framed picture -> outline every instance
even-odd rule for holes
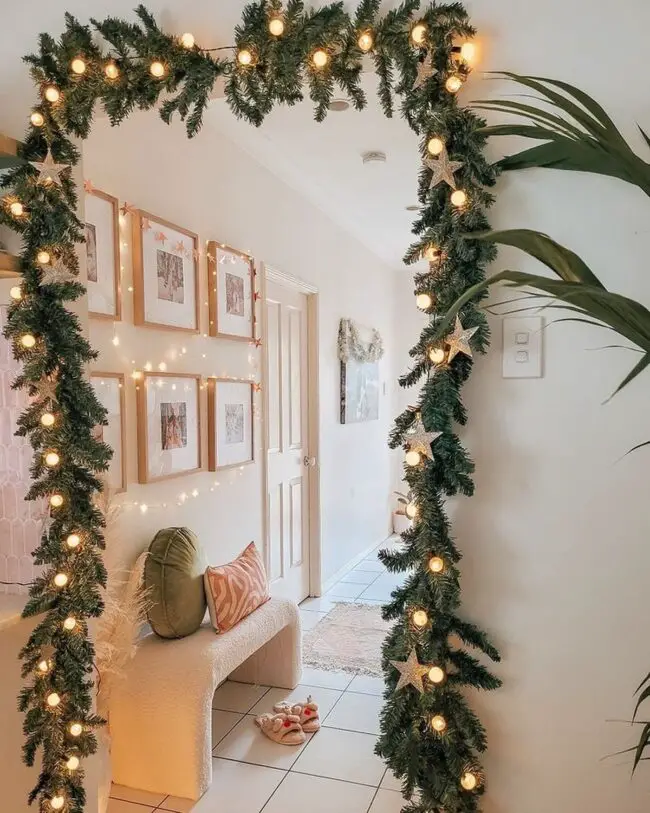
[[[341,386],[340,419],[342,424],[372,421],[379,419],[379,362],[362,362],[352,359],[346,363],[341,362],[340,382]]]
[[[90,317],[109,319],[117,321],[121,320],[120,250],[119,227],[119,203],[117,198],[95,189],[85,193],[85,239],[87,274],[88,307]]]
[[[201,455],[200,406],[200,375],[172,373],[145,373],[138,382],[136,391],[138,436],[138,477],[140,483],[147,483],[197,472],[202,469]]]
[[[113,450],[113,455],[107,475],[108,485],[117,492],[126,491],[127,483],[125,401],[125,376],[121,373],[115,373],[93,372],[89,378],[98,399],[107,411],[108,426],[99,425],[95,427],[94,434],[96,438],[108,444]]]
[[[145,212],[137,211],[132,215],[134,286],[134,323],[138,325],[197,333],[199,329],[198,261],[199,253],[199,242],[198,235]]]
[[[224,378],[208,378],[209,471],[225,468],[254,462],[253,415],[253,382],[240,381]]]
[[[211,240],[208,247],[209,332],[211,336],[237,340],[250,341],[255,338],[255,309],[254,262],[250,255]]]

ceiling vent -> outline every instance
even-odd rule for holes
[[[387,162],[387,157],[385,153],[380,151],[368,151],[363,153],[361,157],[364,165],[377,164],[383,164]]]

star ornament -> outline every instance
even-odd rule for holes
[[[405,662],[399,661],[390,661],[391,665],[399,671],[400,675],[395,691],[399,691],[401,689],[411,685],[417,689],[419,693],[424,694],[423,677],[428,673],[428,667],[422,665],[418,662],[416,650],[413,649]]]
[[[427,432],[421,420],[418,419],[415,423],[414,427],[407,435],[405,439],[410,451],[416,451],[432,460],[434,459],[431,444],[442,435],[442,432]]]
[[[413,86],[414,91],[420,88],[437,72],[433,69],[431,54],[428,52],[423,61],[418,62],[417,69],[417,76]]]
[[[76,275],[70,271],[60,259],[57,259],[53,265],[46,267],[42,274],[40,282],[41,286],[45,285],[62,284],[76,281]]]
[[[432,177],[430,183],[430,189],[434,188],[444,181],[453,189],[456,190],[456,184],[454,174],[463,166],[463,162],[455,161],[450,161],[446,146],[445,145],[437,159],[432,158],[428,158],[424,160],[424,166],[432,172]]]
[[[50,402],[57,401],[56,394],[56,390],[58,383],[57,379],[45,376],[44,375],[35,385],[37,393],[37,397]]]
[[[458,353],[462,353],[472,358],[472,350],[469,341],[478,330],[478,326],[465,330],[462,325],[459,317],[457,315],[454,331],[445,338],[445,342],[449,347],[448,362],[452,361]]]
[[[29,162],[39,173],[37,180],[38,184],[42,182],[47,184],[54,183],[60,186],[61,182],[60,174],[67,169],[69,169],[69,165],[65,164],[56,163],[53,158],[51,150],[49,147],[45,159],[41,162],[31,161]]]

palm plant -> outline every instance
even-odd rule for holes
[[[474,106],[482,110],[512,114],[525,121],[518,123],[487,126],[483,131],[490,136],[517,136],[541,142],[504,159],[498,163],[501,170],[510,171],[538,167],[594,173],[619,179],[635,185],[650,197],[650,165],[632,150],[603,108],[587,94],[567,83],[543,78],[504,73],[498,75],[539,94],[533,99],[544,106],[513,100],[478,100]],[[463,306],[491,285],[501,282],[511,287],[533,289],[517,299],[519,309],[541,305],[569,312],[562,320],[583,322],[608,328],[633,344],[641,357],[617,388],[617,393],[650,365],[650,311],[641,303],[608,290],[581,258],[546,235],[535,231],[520,229],[485,233],[477,239],[517,248],[540,261],[554,273],[554,277],[505,270],[466,291],[454,304],[437,326],[435,339],[443,339],[448,333],[454,319]],[[634,747],[633,772],[650,746],[650,722],[644,721],[638,745]],[[650,696],[650,672],[637,689],[638,698],[634,712],[634,721],[640,707]],[[639,127],[646,144],[650,147],[650,136]],[[634,448],[650,445],[649,440]]]

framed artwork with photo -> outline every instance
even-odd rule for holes
[[[94,188],[85,193],[85,223],[84,227],[87,275],[88,308],[90,316],[117,321],[121,320],[120,249],[119,226],[119,203],[117,198]]]
[[[198,280],[199,238],[196,234],[138,209],[132,216],[134,287],[134,324],[195,333],[199,333],[199,305]]]
[[[107,425],[97,425],[93,432],[95,438],[108,444],[113,450],[113,455],[109,469],[106,475],[108,486],[116,492],[126,491],[127,482],[126,435],[125,400],[125,378],[123,373],[93,372],[90,377],[91,384],[99,401],[107,411]]]
[[[209,331],[211,336],[244,341],[252,341],[255,337],[255,275],[253,259],[247,254],[215,241],[209,241],[208,246]]]
[[[138,446],[138,478],[140,483],[147,483],[198,472],[202,469],[200,413],[200,375],[175,373],[153,373],[144,373],[136,383]]]
[[[254,462],[253,402],[254,394],[253,382],[224,378],[208,378],[208,446],[209,470],[212,471],[233,466],[239,466]]]
[[[340,423],[345,424],[373,421],[379,419],[379,390],[380,386],[379,373],[379,362],[366,362],[353,359],[346,362],[340,361],[340,385],[341,389],[340,402]]]

